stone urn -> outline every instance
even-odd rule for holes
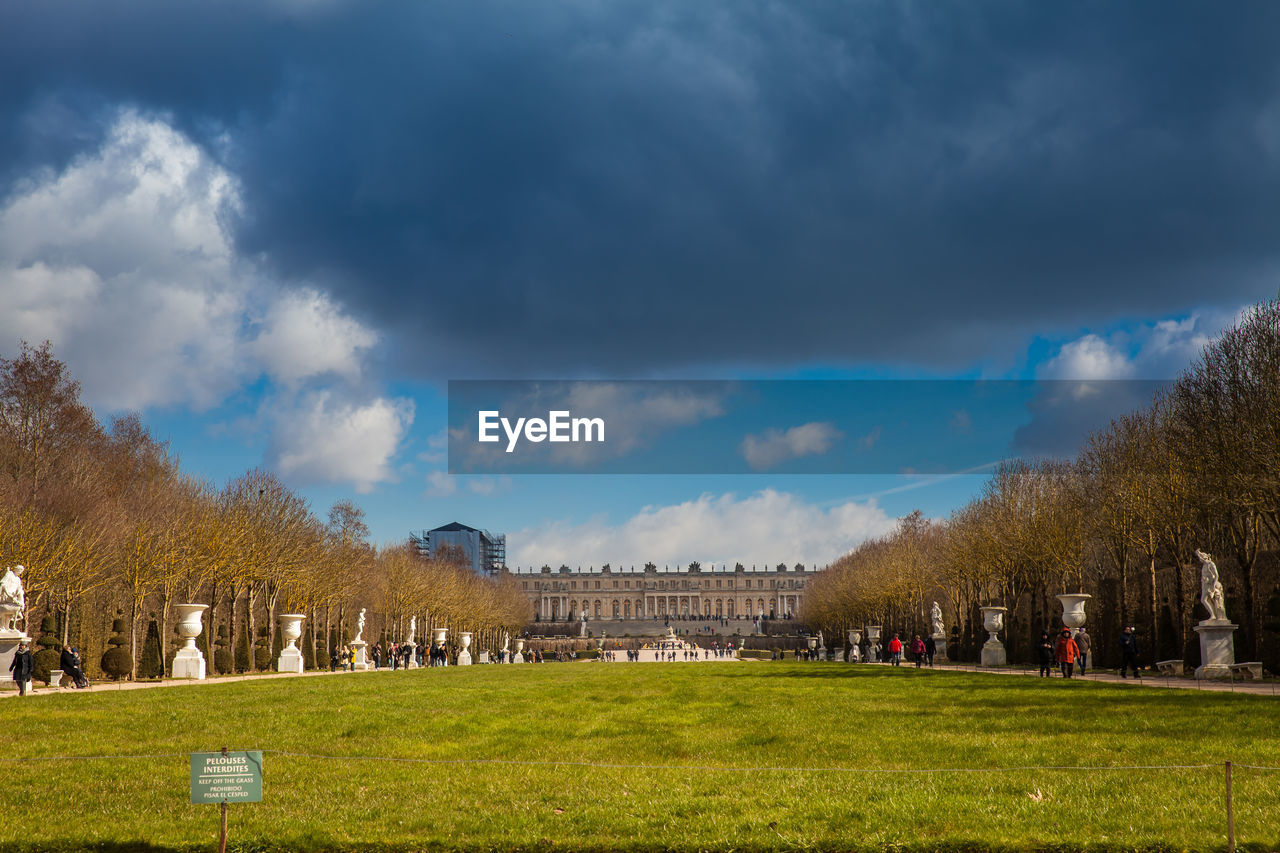
[[[295,644],[302,634],[302,624],[305,618],[305,614],[280,614],[278,618],[282,638],[286,646],[281,650],[277,663],[277,672],[303,673],[304,669],[303,657],[301,652]]]
[[[983,646],[981,653],[981,666],[1002,666],[1007,662],[1005,649],[998,638],[998,633],[1003,630],[1004,615],[1007,608],[999,606],[980,607],[983,617],[983,626],[989,633],[989,638]]]
[[[469,650],[472,640],[472,632],[463,631],[459,635],[462,648],[458,655],[457,663],[459,666],[472,665],[472,659]]]
[[[813,650],[817,648],[817,639],[812,637],[807,639],[807,645],[810,650]]]
[[[874,644],[881,639],[881,626],[875,625],[868,625],[866,629],[867,638],[870,643]]]
[[[1083,627],[1086,621],[1085,604],[1092,596],[1088,594],[1079,593],[1075,594],[1065,594],[1057,595],[1056,598],[1061,602],[1063,610],[1062,620],[1064,625],[1075,631]]]
[[[524,663],[524,657],[522,653],[525,645],[525,640],[522,638],[516,638],[516,651],[513,659],[513,663]]]
[[[849,648],[847,662],[859,662],[861,657],[861,652],[860,648],[861,640],[861,632],[856,629],[849,629],[848,634]]]
[[[202,615],[209,605],[185,603],[175,605],[177,616],[177,631],[184,645],[176,653],[172,666],[172,678],[206,679],[207,670],[205,658],[195,643],[202,630]]]

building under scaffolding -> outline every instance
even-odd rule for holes
[[[420,555],[429,558],[445,559],[458,562],[481,574],[493,575],[505,570],[506,563],[505,535],[496,534],[455,522],[424,532],[419,536],[410,534],[411,542]]]

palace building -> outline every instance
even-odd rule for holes
[[[705,568],[696,563],[683,567],[663,570],[651,564],[639,569],[600,568],[572,569],[568,567],[509,570],[533,605],[536,622],[575,622],[585,616],[592,620],[626,620],[707,619],[752,620],[761,616],[772,618],[791,618],[800,614],[806,582],[815,573],[802,565],[752,568],[741,565]]]

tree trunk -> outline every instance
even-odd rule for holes
[[[163,679],[167,658],[167,622],[169,615],[172,595],[169,593],[162,593],[161,601],[159,633],[159,641],[161,672],[161,679]]]
[[[137,680],[138,657],[137,642],[137,625],[140,608],[137,596],[134,596],[131,602],[130,636],[131,656],[131,668],[129,680],[133,681]]]
[[[239,589],[238,585],[231,585],[229,593],[228,649],[231,662],[231,673],[234,674],[236,670],[237,632],[237,616]]]
[[[246,605],[248,640],[248,660],[247,671],[256,672],[256,646],[257,638],[255,616],[255,608],[256,590],[254,584],[249,584],[247,591],[247,607]]]
[[[1160,637],[1158,611],[1157,565],[1154,552],[1148,552],[1148,576],[1150,597],[1148,602],[1149,608],[1151,639],[1149,646],[1151,655],[1152,665],[1159,657]]]

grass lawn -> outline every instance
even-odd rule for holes
[[[0,762],[0,850],[83,849],[211,849],[217,838],[218,808],[189,804],[187,752],[264,749],[264,801],[230,807],[231,850],[600,849],[834,849],[980,850],[991,849],[1224,849],[1223,761],[1280,767],[1280,701],[1266,697],[867,666],[749,663],[480,666],[57,696],[0,703],[4,755],[18,757],[140,755],[134,759]],[[1243,849],[1280,850],[1280,772],[1237,769],[1234,780],[1236,833]],[[1125,765],[1204,765],[1215,768],[1122,770]],[[999,772],[892,772],[953,768],[1008,768]],[[342,760],[317,756],[374,756],[397,760]],[[1064,765],[1117,769],[1059,770]]]

